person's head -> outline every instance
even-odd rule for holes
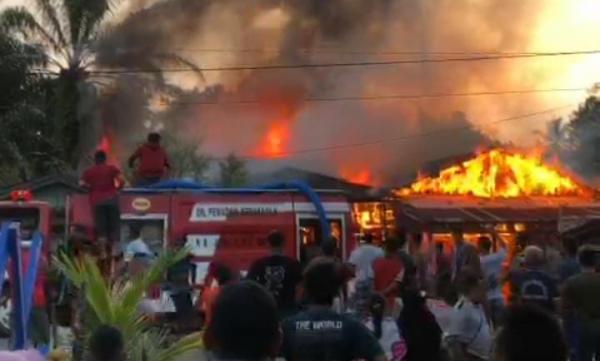
[[[578,261],[582,268],[589,270],[593,270],[597,267],[598,263],[598,253],[593,249],[589,246],[585,245],[580,248],[578,255]]]
[[[324,258],[317,258],[310,262],[304,272],[303,279],[304,290],[311,303],[318,305],[331,305],[334,299],[337,295],[342,284],[340,271],[337,264],[332,260]]]
[[[276,302],[270,294],[260,285],[251,281],[244,281],[239,283],[228,285],[221,290],[215,302],[213,309],[213,314],[204,336],[205,342],[208,348],[224,359],[237,359],[260,360],[275,356],[278,351],[281,340],[279,318]]]
[[[516,245],[518,249],[519,250],[523,250],[528,246],[530,242],[530,238],[528,234],[526,233],[521,233],[523,232],[519,233],[518,233],[516,237]]]
[[[271,231],[267,237],[267,242],[272,250],[281,251],[284,247],[285,242],[285,238],[284,234],[280,231],[276,230],[272,231]]]
[[[444,254],[444,243],[442,242],[437,242],[435,245],[437,254]]]
[[[568,238],[564,240],[564,246],[567,256],[572,257],[576,257],[578,253],[578,243],[575,239],[569,238]]]
[[[25,219],[21,221],[19,229],[20,238],[25,240],[29,240],[32,238],[36,228],[35,226],[35,222],[29,219]]]
[[[490,238],[485,236],[482,236],[478,238],[478,249],[480,253],[481,254],[486,255],[490,253],[492,249],[492,242]]]
[[[483,281],[481,277],[477,272],[470,270],[463,270],[459,276],[459,290],[460,294],[468,299],[472,302],[477,303],[484,301],[486,294],[486,290]]]
[[[527,246],[524,251],[524,266],[528,268],[535,269],[542,267],[544,263],[544,252],[540,247],[536,246]]]
[[[107,160],[107,155],[105,151],[101,150],[97,150],[94,155],[94,163],[98,165],[101,164],[105,164]]]
[[[123,336],[120,330],[112,326],[106,325],[99,325],[92,333],[89,340],[89,348],[93,361],[121,361],[125,359],[124,350],[124,341]]]
[[[451,229],[451,231],[452,239],[455,244],[456,245],[460,245],[464,243],[463,233],[462,229],[455,227]]]
[[[233,280],[233,274],[231,270],[226,266],[222,264],[217,264],[214,271],[215,277],[219,285],[219,286],[223,286],[229,283]]]
[[[390,237],[385,240],[384,248],[387,255],[392,255],[396,254],[399,248],[398,241],[395,237]]]
[[[495,341],[496,361],[530,361],[534,360],[555,361],[566,361],[568,357],[567,347],[560,326],[555,318],[544,311],[531,305],[517,305],[509,307],[505,315],[504,326],[500,328]]]
[[[328,257],[335,257],[337,254],[337,241],[335,238],[331,238],[326,240],[321,244],[321,247],[323,256]]]
[[[371,233],[365,233],[363,237],[363,242],[366,244],[372,244],[373,242],[373,234]]]
[[[396,238],[397,243],[398,247],[399,250],[404,248],[406,245],[407,240],[406,233],[402,231],[396,231],[393,237]]]
[[[161,139],[161,135],[159,133],[153,132],[148,134],[147,141],[148,143],[156,145],[160,144]]]

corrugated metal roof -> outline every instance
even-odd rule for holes
[[[481,199],[472,197],[442,196],[418,196],[399,199],[399,209],[404,216],[413,221],[424,223],[487,223],[510,222],[554,222],[564,218],[579,219],[600,218],[600,202],[594,199],[571,197],[545,197],[506,199]]]

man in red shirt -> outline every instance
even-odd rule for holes
[[[394,310],[395,300],[398,297],[396,285],[396,277],[404,267],[403,263],[398,254],[398,241],[394,238],[387,238],[385,244],[385,257],[379,258],[374,261],[372,266],[374,275],[374,290],[386,297],[386,303],[387,311],[390,312]]]
[[[94,217],[94,224],[100,250],[100,258],[103,259],[107,258],[107,251],[111,251],[111,243],[118,242],[120,218],[120,213],[118,203],[118,190],[123,184],[120,171],[116,166],[106,164],[107,156],[104,151],[100,150],[96,152],[94,157],[95,165],[85,170],[81,179],[80,184],[89,190],[90,203]]]
[[[137,160],[136,179],[136,186],[147,186],[159,182],[166,174],[170,167],[169,160],[166,152],[162,146],[160,145],[161,137],[158,133],[150,133],[145,144],[141,146],[133,153],[129,159],[129,167],[133,169]]]

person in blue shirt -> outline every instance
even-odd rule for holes
[[[556,301],[559,295],[557,281],[548,274],[543,271],[544,261],[544,254],[542,249],[536,246],[527,246],[524,252],[524,265],[523,269],[511,272],[509,275],[509,282],[514,300],[518,303],[531,304],[541,307],[550,312],[554,312]]]

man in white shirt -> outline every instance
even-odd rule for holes
[[[466,271],[460,275],[461,296],[454,309],[446,338],[452,361],[473,361],[490,360],[493,338],[490,325],[486,316],[482,302],[485,300],[486,294],[484,283],[477,274],[470,271]]]
[[[498,240],[499,249],[492,253],[492,240],[487,237],[480,237],[478,241],[478,245],[482,270],[484,275],[487,287],[487,296],[490,314],[494,326],[499,325],[504,311],[504,300],[502,292],[502,278],[503,266],[507,258],[507,252],[504,243],[500,240]]]
[[[376,259],[384,256],[383,250],[373,244],[373,238],[371,234],[366,234],[361,245],[352,252],[347,263],[354,267],[355,279],[355,291],[353,296],[351,302],[357,315],[361,318],[367,317],[368,313],[368,305],[370,297],[372,293],[374,275],[372,265]]]
[[[143,255],[153,259],[154,255],[150,248],[146,242],[149,236],[150,231],[148,227],[144,226],[141,231],[137,238],[135,238],[127,244],[124,253],[124,258],[125,262],[130,262],[136,255],[140,256]]]

